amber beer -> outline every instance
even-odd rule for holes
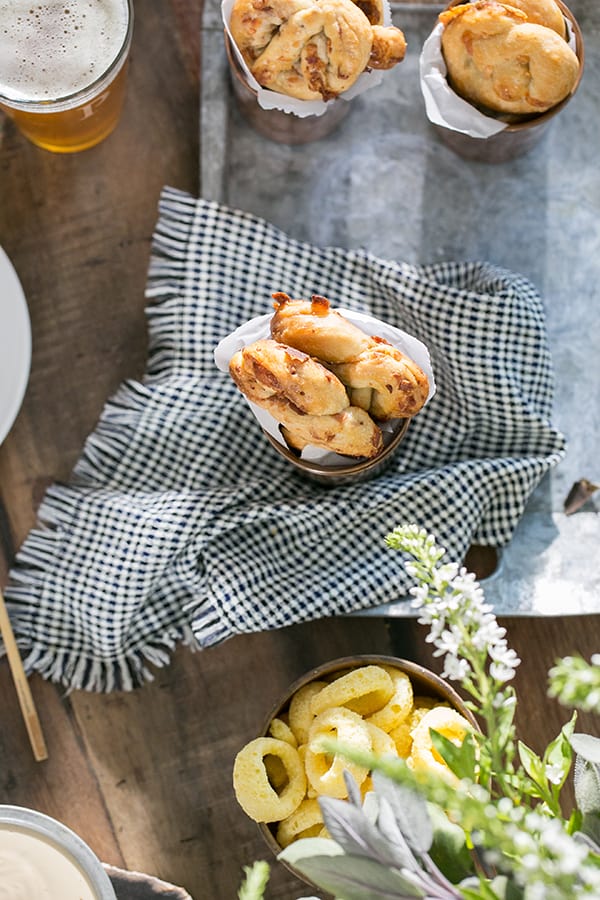
[[[58,153],[76,152],[96,145],[111,133],[118,121],[124,100],[127,62],[133,26],[132,0],[44,0],[0,0],[0,106],[14,121],[24,135],[36,145]]]

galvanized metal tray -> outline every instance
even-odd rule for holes
[[[395,3],[393,21],[405,31],[409,47],[405,62],[387,74],[381,85],[352,101],[350,113],[333,134],[313,144],[286,146],[263,138],[241,117],[231,94],[219,2],[206,0],[202,38],[201,195],[260,215],[296,238],[320,245],[367,248],[381,256],[418,264],[451,259],[487,260],[525,275],[538,287],[545,302],[549,338],[556,371],[555,421],[570,441],[566,458],[536,490],[510,545],[502,551],[500,566],[485,583],[487,597],[501,615],[546,615],[600,612],[600,567],[596,562],[600,545],[600,491],[575,515],[566,516],[562,507],[572,483],[583,477],[600,482],[600,168],[597,163],[600,132],[596,87],[600,69],[600,7],[592,0],[572,0],[570,7],[581,27],[585,44],[585,71],[577,94],[553,121],[542,141],[525,156],[500,164],[473,163],[458,156],[441,142],[426,118],[418,77],[418,54],[441,9],[431,4]],[[408,616],[414,614],[404,600],[371,610],[375,615]]]

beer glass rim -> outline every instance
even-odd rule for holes
[[[45,100],[37,100],[17,99],[9,97],[0,90],[0,103],[10,109],[48,113],[60,112],[75,107],[88,98],[92,99],[98,92],[98,88],[114,77],[125,63],[132,39],[134,18],[133,0],[124,0],[128,18],[126,31],[123,41],[109,66],[91,83],[69,94]]]

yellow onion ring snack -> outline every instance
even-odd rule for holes
[[[462,743],[467,733],[473,730],[469,722],[457,712],[451,708],[437,707],[427,711],[412,733],[413,742],[411,753],[408,762],[414,770],[424,770],[435,773],[449,781],[454,782],[459,781],[443,760],[433,745],[430,729],[439,733],[458,746]]]
[[[248,816],[258,822],[275,822],[287,818],[301,803],[306,793],[306,775],[297,750],[288,743],[274,738],[257,738],[245,746],[236,756],[233,773],[234,790],[238,801]],[[268,756],[278,757],[284,765],[288,780],[280,795],[270,783],[264,760]]]
[[[277,842],[284,848],[298,838],[305,837],[318,836],[323,829],[323,819],[318,801],[316,798],[306,798],[294,812],[280,823],[276,835]]]
[[[383,707],[369,716],[367,721],[388,733],[407,719],[413,709],[413,691],[410,679],[404,672],[387,666],[385,670],[389,675],[393,686],[393,695]]]
[[[366,769],[323,750],[321,746],[324,739],[332,739],[348,746],[368,752],[372,750],[372,741],[366,723],[358,714],[342,707],[327,709],[315,718],[309,733],[309,740],[306,756],[306,774],[311,785],[317,794],[338,798],[346,798],[348,794],[344,778],[344,771],[348,771],[359,786],[364,781],[368,773]]]
[[[313,697],[320,692],[321,689],[326,686],[326,682],[322,681],[312,681],[300,688],[294,695],[291,700],[289,708],[289,725],[299,744],[305,744],[308,739],[308,735],[310,727],[314,719],[314,715],[311,710],[311,702]]]
[[[269,726],[269,735],[276,739],[284,741],[294,747],[299,746],[296,738],[288,724],[283,719],[275,717],[271,722]]]
[[[268,725],[268,736],[252,742],[238,754],[234,768],[234,786],[238,800],[249,816],[260,822],[278,823],[274,836],[282,847],[302,837],[329,836],[323,824],[318,799],[322,795],[344,799],[347,795],[343,772],[347,770],[358,784],[363,797],[373,789],[371,775],[366,770],[323,750],[321,744],[325,737],[375,754],[400,756],[413,768],[436,772],[452,781],[454,777],[433,746],[429,729],[433,728],[458,745],[472,726],[447,703],[435,697],[414,695],[412,682],[402,669],[384,661],[383,663],[341,668],[303,685],[292,695],[287,710],[283,707]]]
[[[386,704],[395,691],[390,675],[381,666],[367,665],[350,671],[326,686],[313,697],[311,703],[311,711],[316,716],[328,709],[335,707],[345,707],[361,716],[369,716]]]
[[[392,737],[380,728],[374,725],[367,719],[365,721],[372,743],[372,751],[375,755],[380,756],[386,755],[395,757],[399,755]],[[361,792],[363,796],[368,792],[373,790],[373,783],[370,773],[365,779],[361,786]]]
[[[277,793],[280,793],[283,788],[289,781],[287,771],[283,762],[280,757],[271,755],[266,755],[263,760],[269,781]]]
[[[394,742],[398,756],[403,759],[407,759],[409,757],[412,747],[412,741],[411,726],[407,721],[399,725],[390,732],[390,737]]]

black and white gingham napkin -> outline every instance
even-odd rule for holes
[[[509,541],[531,490],[564,453],[564,439],[551,423],[552,378],[540,298],[526,279],[484,263],[446,263],[422,267],[381,260],[367,252],[315,247],[296,242],[259,218],[166,189],[162,198],[147,291],[151,351],[146,378],[125,383],[107,406],[68,485],[51,487],[40,511],[41,526],[28,537],[15,565],[9,590],[10,612],[28,668],[71,687],[99,690],[133,687],[149,675],[147,663],[163,664],[176,641],[193,641],[204,648],[238,633],[269,629],[380,604],[406,595],[409,585],[400,554],[386,548],[383,537],[397,525],[413,521],[433,532],[457,562],[472,542],[501,546]],[[304,481],[266,442],[249,408],[228,377],[216,370],[212,351],[220,339],[244,321],[270,310],[273,290],[296,296],[327,295],[334,304],[368,312],[418,337],[430,348],[438,394],[413,422],[392,466],[377,479],[356,485],[327,488]]]

